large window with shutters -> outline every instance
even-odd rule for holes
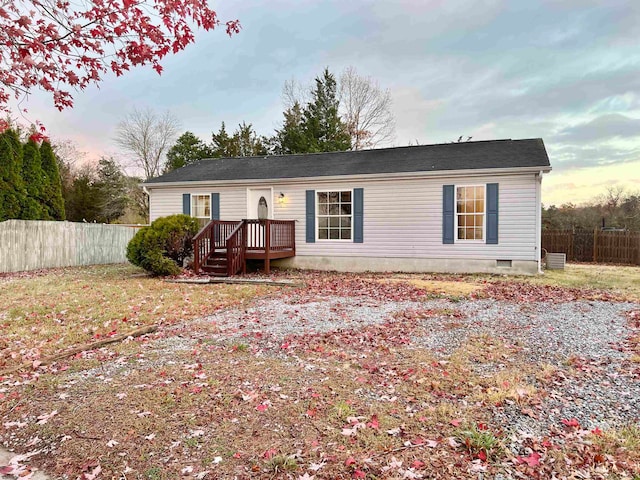
[[[484,185],[474,185],[470,186],[456,186],[455,221],[456,237],[456,241],[484,241],[485,237],[485,203],[486,194]]]
[[[351,190],[345,191],[322,191],[316,192],[317,232],[317,240],[352,240],[353,201],[352,203],[353,194]]]

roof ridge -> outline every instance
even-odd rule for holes
[[[286,154],[273,154],[245,156],[223,157],[209,157],[198,160],[198,162],[206,160],[222,160],[227,159],[231,160],[246,159],[271,158],[277,158],[297,156],[306,156],[325,155],[330,154],[334,155],[341,154],[360,154],[370,152],[379,152],[388,150],[413,149],[423,147],[451,146],[468,145],[484,143],[512,142],[536,140],[541,140],[541,138],[514,139],[508,138],[503,139],[479,140],[460,142],[454,142],[454,141],[442,143],[398,146],[357,150],[347,150],[324,152],[314,152]]]

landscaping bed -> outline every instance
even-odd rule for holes
[[[22,455],[11,474],[30,474],[36,466],[56,478],[373,478],[640,478],[640,307],[632,287],[614,291],[573,280],[563,287],[551,280],[477,276],[369,275],[282,272],[273,276],[303,283],[302,287],[170,284],[119,266],[51,272],[33,277],[3,279],[2,337],[11,339],[2,350],[5,368],[27,360],[37,363],[22,371],[0,379],[0,444]],[[155,322],[160,328],[151,334],[76,355],[45,367],[37,364],[39,358],[72,345]],[[87,297],[69,300],[74,291]]]

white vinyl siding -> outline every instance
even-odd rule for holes
[[[536,197],[537,180],[535,174],[521,174],[470,176],[452,178],[444,176],[409,179],[385,179],[367,180],[365,176],[329,182],[314,182],[302,180],[291,183],[266,182],[261,184],[237,184],[232,186],[216,184],[194,187],[150,187],[150,219],[181,212],[182,192],[197,193],[220,192],[221,220],[239,220],[246,217],[246,188],[272,187],[285,195],[284,203],[274,202],[273,219],[296,220],[296,256],[321,256],[456,259],[481,259],[538,260],[538,251],[536,241],[536,219],[540,206]],[[442,244],[442,190],[444,184],[467,185],[484,185],[488,183],[499,183],[499,245],[488,245],[483,242],[459,242],[452,244]],[[325,191],[345,191],[356,187],[364,189],[364,213],[363,217],[364,243],[329,241],[305,243],[306,190]]]

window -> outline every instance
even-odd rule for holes
[[[484,240],[485,216],[485,185],[480,186],[460,186],[456,187],[456,218],[457,240]]]
[[[196,218],[201,219],[210,220],[211,216],[211,200],[210,195],[192,195],[192,204],[191,215]]]
[[[332,191],[330,192],[317,192],[317,230],[318,240],[352,240],[352,191]]]

